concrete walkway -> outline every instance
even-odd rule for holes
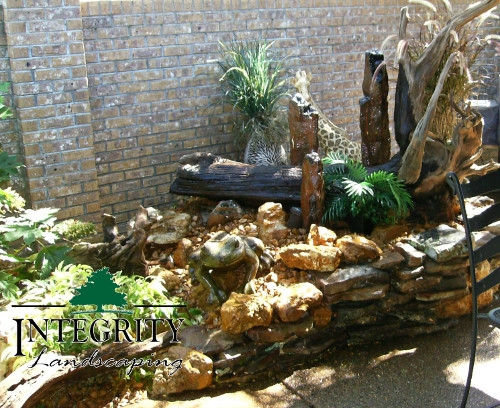
[[[401,338],[365,347],[354,347],[329,353],[322,359],[312,362],[308,368],[300,369],[281,381],[246,385],[238,391],[228,392],[200,392],[183,395],[181,399],[172,398],[169,402],[148,400],[129,406],[135,408],[239,408],[244,407],[285,408],[321,407],[328,408],[390,408],[395,407],[436,408],[459,407],[468,367],[470,318],[461,318],[459,325],[444,332],[410,338]],[[478,350],[468,407],[486,407],[500,400],[500,330],[492,328],[486,321],[480,321]]]

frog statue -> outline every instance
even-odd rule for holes
[[[245,293],[255,293],[254,279],[259,270],[269,269],[273,261],[272,257],[265,249],[263,242],[257,238],[232,235],[222,231],[216,234],[190,255],[188,263],[192,282],[200,281],[203,286],[209,290],[210,294],[209,301],[216,300],[220,305],[227,300],[227,294],[217,286],[211,274],[220,272],[234,270],[241,265],[245,265],[245,276],[243,287],[239,289]]]

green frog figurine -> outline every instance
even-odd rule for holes
[[[239,289],[247,293],[255,293],[254,280],[259,269],[263,267],[269,269],[273,261],[271,256],[265,249],[263,242],[259,238],[231,235],[222,231],[216,234],[190,255],[188,263],[192,281],[194,282],[199,281],[210,291],[210,300],[215,299],[220,304],[224,303],[228,297],[226,293],[217,286],[211,274],[235,269],[244,263],[246,271],[243,288]]]

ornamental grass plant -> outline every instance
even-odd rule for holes
[[[287,123],[279,113],[279,101],[286,95],[288,89],[285,78],[285,58],[270,48],[275,44],[264,39],[245,41],[239,41],[234,39],[226,43],[220,42],[220,58],[218,62],[223,74],[220,80],[223,92],[222,103],[231,105],[237,114],[235,125],[237,133],[237,142],[247,143],[252,136],[258,135],[270,143],[282,143],[287,133]]]

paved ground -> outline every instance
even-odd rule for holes
[[[401,338],[367,347],[357,347],[332,353],[322,361],[307,368],[298,370],[283,380],[248,386],[243,390],[214,394],[208,397],[206,393],[193,393],[181,400],[161,401],[145,401],[128,407],[139,408],[219,408],[232,407],[301,408],[305,407],[372,408],[413,407],[437,408],[458,407],[460,403],[468,365],[470,318],[463,318],[458,326],[441,333],[410,338]],[[500,330],[494,329],[485,321],[480,321],[478,352],[468,407],[486,407],[500,400]]]

